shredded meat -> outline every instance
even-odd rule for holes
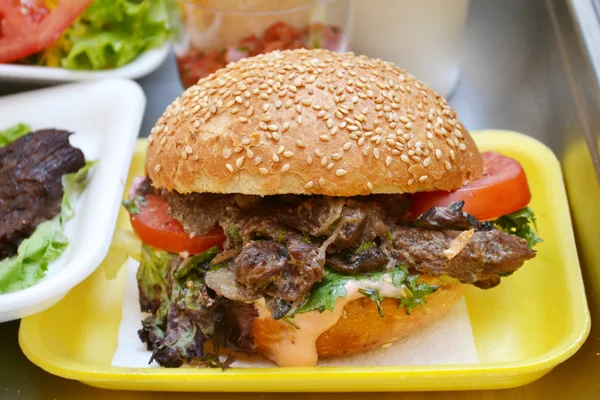
[[[234,300],[264,296],[273,316],[282,317],[296,304],[301,303],[314,284],[322,280],[326,260],[329,268],[349,275],[384,270],[398,264],[404,264],[420,273],[437,276],[447,275],[482,288],[489,288],[498,284],[501,276],[509,275],[535,254],[522,239],[495,229],[488,223],[482,223],[462,210],[464,202],[458,202],[446,207],[434,207],[412,222],[406,219],[410,198],[405,195],[379,195],[344,198],[333,198],[322,196],[269,196],[262,198],[256,196],[199,194],[183,195],[168,193],[165,197],[169,203],[171,215],[183,223],[186,230],[201,235],[218,224],[222,226],[227,238],[224,248],[226,256],[218,257],[219,262],[230,262],[231,268],[207,273],[207,285],[218,294]],[[473,229],[474,233],[468,244],[452,257],[448,257],[448,251],[461,232]],[[364,243],[370,244],[362,249]]]
[[[163,196],[169,205],[169,211],[172,217],[179,221],[187,232],[194,233],[197,235],[204,235],[213,229],[218,223],[218,222],[236,212],[236,203],[234,197],[229,195],[192,193],[184,195],[175,192],[163,191]]]
[[[418,227],[435,230],[446,229],[468,230],[472,228],[479,230],[491,230],[494,228],[487,222],[481,223],[473,216],[463,211],[464,201],[461,200],[452,204],[447,207],[432,207],[416,219],[414,225]]]
[[[320,196],[312,196],[298,206],[282,210],[278,215],[279,220],[285,224],[312,236],[317,237],[325,235],[340,217],[345,203],[345,199]]]
[[[254,291],[261,292],[265,291],[272,283],[281,281],[288,264],[288,250],[281,244],[271,241],[257,241],[246,244],[242,249],[241,253],[234,259],[233,264],[234,272],[236,280],[248,288]]]
[[[63,191],[62,178],[64,174],[76,172],[85,165],[84,153],[70,145],[69,140],[71,133],[63,130],[46,129],[33,132],[0,149],[0,259],[16,254],[19,244],[31,235],[39,224],[60,214]]]
[[[500,284],[500,277],[510,275],[520,267],[525,261],[534,257],[536,252],[527,247],[526,241],[513,235],[497,230],[475,232],[472,238],[462,251],[450,260],[445,256],[444,251],[449,248],[451,243],[461,232],[453,230],[436,231],[413,227],[397,226],[392,231],[394,242],[393,258],[422,273],[435,276],[448,275],[457,279],[464,283],[469,283],[482,288],[490,288]]]
[[[389,261],[388,257],[380,248],[374,247],[365,250],[359,253],[351,254],[336,255],[332,256],[327,259],[328,264],[333,270],[351,275],[384,270]]]

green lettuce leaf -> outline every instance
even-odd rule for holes
[[[137,277],[139,292],[141,310],[155,312],[160,308],[162,302],[166,297],[167,278],[171,263],[178,255],[168,252],[159,250],[142,243],[142,249],[140,263],[137,273]]]
[[[387,272],[379,272],[350,276],[333,272],[329,272],[324,279],[313,287],[309,296],[306,302],[292,313],[292,315],[304,313],[316,310],[322,312],[326,310],[330,311],[334,310],[335,302],[339,297],[346,298],[347,292],[344,285],[351,280],[366,280],[377,281],[383,279],[384,275],[388,274],[391,278],[392,284],[399,288],[403,287],[407,289],[408,295],[399,297],[400,302],[399,307],[404,307],[408,315],[416,306],[426,306],[426,297],[430,294],[436,291],[439,287],[422,283],[418,283],[418,275],[410,275],[406,266],[400,265]],[[385,298],[377,290],[371,289],[360,289],[359,292],[377,304],[380,315],[383,316],[383,311],[381,307],[381,301]]]
[[[494,227],[505,232],[515,235],[526,240],[528,247],[532,248],[537,244],[543,241],[536,233],[537,227],[535,217],[533,210],[528,207],[526,207],[511,214],[505,215],[491,222]]]
[[[0,131],[0,147],[6,146],[21,137],[26,135],[27,133],[31,132],[31,128],[28,124],[19,123]]]
[[[30,237],[22,241],[17,250],[17,254],[0,261],[0,294],[21,290],[31,286],[38,281],[45,275],[49,263],[55,260],[61,255],[68,245],[68,240],[64,233],[64,224],[76,214],[70,204],[79,196],[85,187],[87,174],[94,162],[86,162],[86,165],[77,172],[65,175],[63,194],[61,205],[61,213],[50,220],[44,222],[37,227]]]
[[[126,65],[143,52],[163,44],[167,41],[169,36],[168,17],[164,0],[95,0],[78,18],[53,45],[25,61],[41,65],[74,69],[97,70],[115,68]]]

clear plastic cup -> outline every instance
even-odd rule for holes
[[[335,51],[346,51],[349,32],[352,5],[354,0],[171,0],[171,18],[175,31],[174,47],[181,80],[185,88],[193,85],[201,78],[227,65],[242,58],[276,50],[302,48],[324,48]]]

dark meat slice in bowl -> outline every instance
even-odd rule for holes
[[[33,132],[0,149],[0,259],[16,254],[19,244],[31,235],[39,224],[60,214],[63,191],[62,180],[63,175],[77,171],[85,165],[85,158],[83,153],[69,144],[69,136],[73,133],[62,130],[47,129]]]

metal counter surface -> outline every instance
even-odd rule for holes
[[[598,119],[600,103],[598,81],[591,58],[600,52],[599,43],[582,42],[571,13],[587,24],[594,24],[591,0],[503,0],[472,0],[464,51],[461,79],[451,101],[467,127],[472,130],[490,128],[510,129],[529,134],[550,146],[563,163],[566,182],[572,205],[590,203],[590,191],[580,189],[586,185],[599,185],[593,168],[598,162],[600,127]],[[598,210],[590,214],[573,210],[574,221],[593,323],[591,334],[583,347],[575,356],[535,383],[520,388],[491,392],[475,392],[378,394],[383,399],[542,399],[569,398],[583,399],[600,398],[600,330],[595,325],[600,319],[600,301],[595,295],[600,289],[600,260],[588,238],[598,238],[600,221]],[[30,363],[21,352],[17,341],[18,321],[0,324],[0,399],[142,399],[187,399],[199,397],[207,399],[227,398],[250,399],[276,398],[282,395],[242,394],[174,394],[106,391],[52,376]],[[168,104],[181,92],[174,60],[171,56],[160,69],[139,81],[149,99],[140,136],[145,136]],[[310,397],[331,399],[364,398],[365,394],[284,394],[289,399]],[[579,154],[577,166],[570,167],[569,151],[586,142],[588,150]],[[16,85],[1,84],[0,95],[35,88]],[[592,199],[591,204],[600,204],[600,199]]]

